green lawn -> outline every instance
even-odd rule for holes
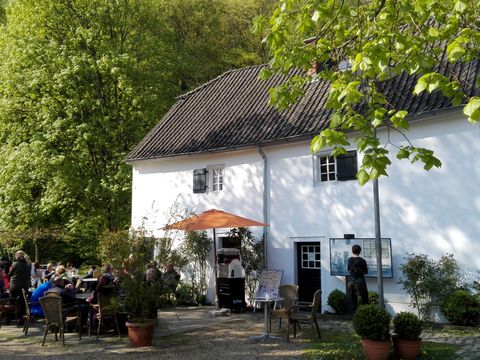
[[[346,333],[337,333],[322,331],[322,341],[318,343],[315,343],[315,347],[310,350],[310,356],[312,360],[350,360],[365,359],[363,355],[362,347],[360,343],[360,338],[355,335]],[[417,359],[422,360],[434,360],[432,359],[445,360],[454,359],[454,353],[459,347],[455,345],[449,345],[430,342],[423,342],[421,356]],[[392,348],[390,359],[396,359],[393,349]]]

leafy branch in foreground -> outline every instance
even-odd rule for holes
[[[425,170],[441,166],[441,162],[431,150],[414,146],[404,135],[409,128],[409,113],[397,99],[407,94],[395,94],[395,100],[387,95],[385,83],[401,75],[406,75],[417,81],[412,94],[418,96],[425,92],[438,91],[451,100],[452,106],[463,106],[463,112],[473,124],[480,122],[480,98],[470,89],[478,85],[465,82],[459,75],[445,70],[448,63],[466,63],[479,59],[480,39],[480,4],[474,1],[458,0],[428,0],[417,2],[406,0],[380,0],[364,2],[349,0],[283,0],[269,19],[260,16],[254,21],[254,31],[265,36],[264,41],[270,51],[271,61],[261,77],[266,78],[275,73],[287,74],[293,67],[306,70],[302,76],[297,76],[271,91],[271,102],[280,107],[287,107],[296,101],[312,80],[327,81],[330,85],[329,95],[325,107],[334,111],[329,126],[313,139],[311,146],[312,153],[324,148],[332,149],[333,156],[345,153],[345,148],[351,144],[344,132],[355,131],[354,141],[359,151],[364,154],[363,162],[356,177],[361,184],[388,174],[387,169],[391,163],[389,145],[397,149],[397,158],[423,162]],[[392,144],[389,135],[386,144],[381,144],[376,132],[379,128],[400,133],[407,140],[405,144]],[[308,71],[314,64],[317,72]]]

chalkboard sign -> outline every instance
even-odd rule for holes
[[[377,277],[377,265],[375,239],[373,238],[356,238],[352,239],[336,238],[330,238],[330,275],[335,276],[348,276],[347,263],[348,259],[352,254],[351,250],[353,245],[357,244],[361,246],[362,250],[360,255],[367,261],[368,271],[367,277]],[[382,263],[383,277],[388,278],[392,278],[393,276],[392,263],[391,238],[381,238],[382,256]]]
[[[259,284],[257,292],[255,297],[262,298],[268,298],[266,297],[273,298],[278,297],[279,286],[280,286],[283,275],[283,270],[279,270],[263,269],[259,275]]]

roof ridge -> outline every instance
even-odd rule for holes
[[[176,97],[174,98],[177,100],[184,100],[195,93],[207,87],[213,83],[216,82],[230,74],[236,72],[245,71],[253,68],[260,67],[264,67],[269,65],[264,63],[265,64],[260,64],[234,69],[229,70],[223,73],[203,84],[187,92]]]

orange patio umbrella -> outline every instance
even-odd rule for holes
[[[263,223],[243,217],[219,210],[211,209],[213,210],[208,210],[175,223],[167,225],[163,228],[166,230],[175,230],[192,231],[213,229],[214,261],[215,289],[215,294],[217,306],[218,308],[217,289],[217,269],[216,246],[216,239],[215,230],[218,228],[231,228],[255,226],[270,226],[267,224]]]

